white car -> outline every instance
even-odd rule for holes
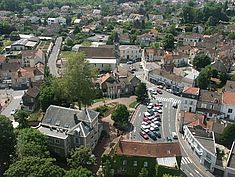
[[[160,109],[156,111],[159,113],[162,114],[163,111]]]
[[[150,113],[146,111],[147,112],[142,113],[144,114],[144,117],[148,117],[152,115]]]
[[[144,121],[143,120],[142,125],[148,125],[149,123]]]
[[[153,95],[157,95],[157,93],[154,89],[152,92]]]
[[[150,125],[141,125],[141,128],[144,129],[149,129],[150,127]]]
[[[150,127],[150,131],[154,131],[156,129],[154,127]]]
[[[147,107],[148,109],[152,109],[154,107],[152,105],[148,105]]]
[[[141,129],[146,133],[147,133],[151,130],[148,129]]]
[[[13,109],[10,113],[10,115],[14,115],[16,113],[17,109]]]

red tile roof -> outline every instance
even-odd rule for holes
[[[222,101],[224,104],[233,105],[235,105],[235,92],[224,92],[223,96]]]
[[[124,140],[120,140],[117,147],[116,151],[118,155],[135,156],[141,156],[159,158],[168,157],[181,156],[181,152],[179,143],[145,143],[138,141],[132,141]]]
[[[199,88],[193,87],[188,87],[184,89],[183,93],[185,93],[195,95],[199,95]]]
[[[0,55],[0,60],[1,64],[3,62],[5,62],[6,58],[4,55]]]

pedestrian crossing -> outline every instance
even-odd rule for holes
[[[176,102],[177,104],[181,104],[181,100],[179,99],[170,98],[160,97],[155,97],[154,100],[156,100],[164,102],[171,102],[172,103]]]
[[[189,164],[193,162],[188,158],[190,157],[182,157],[181,162],[181,164]]]

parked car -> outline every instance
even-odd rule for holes
[[[157,113],[162,114],[163,111],[161,109],[156,111],[159,112]]]
[[[133,62],[131,61],[127,61],[127,64],[133,64]]]
[[[148,125],[149,123],[147,121],[143,121],[141,125]],[[148,121],[149,121],[149,120],[148,119]],[[151,122],[151,121],[150,120],[150,122]]]
[[[148,134],[151,139],[156,140],[157,140],[157,136],[151,131],[149,131]]]
[[[172,135],[173,139],[178,139],[178,137],[176,133],[177,132],[172,132]]]
[[[142,131],[141,130],[140,135],[145,139],[149,139],[149,138],[146,132]]]
[[[149,129],[150,127],[150,125],[141,125],[141,128],[145,129]]]
[[[159,138],[161,138],[161,133],[158,131],[154,131],[153,133]]]
[[[157,95],[157,93],[154,89],[151,93],[154,95]]]
[[[175,101],[172,105],[172,107],[177,109],[178,107],[178,105]]]
[[[142,128],[140,129],[146,133],[147,133],[151,130],[147,129],[144,129]]]
[[[168,142],[172,142],[173,141],[171,137],[169,136],[168,135],[167,140]]]
[[[158,95],[159,94],[162,94],[162,91],[161,90],[157,90]]]
[[[152,122],[148,119],[150,118],[145,117],[144,119],[143,117],[143,121],[149,123],[147,122]]]
[[[153,121],[154,124],[158,126],[161,126],[161,123],[158,121]]]
[[[144,115],[144,117],[148,117],[152,115],[147,111],[143,113]]]
[[[10,113],[10,115],[14,116],[13,115],[17,112],[17,109],[13,109]]]

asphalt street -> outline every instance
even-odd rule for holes
[[[51,74],[56,77],[57,77],[61,76],[58,73],[57,66],[56,68],[56,63],[60,50],[60,49],[62,42],[62,37],[58,37],[55,42],[55,45],[54,45],[51,53],[48,60],[48,68],[49,66],[50,74]]]

